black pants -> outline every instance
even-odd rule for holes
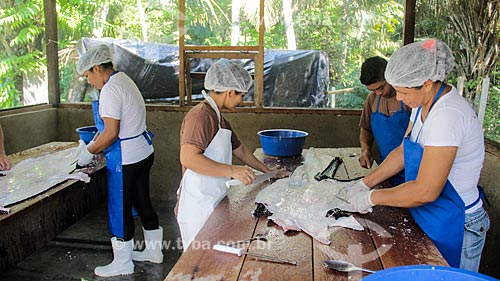
[[[158,216],[155,210],[153,209],[149,193],[149,176],[154,160],[154,153],[153,153],[142,161],[128,165],[123,165],[122,176],[123,174],[123,200],[124,234],[123,240],[128,241],[134,237],[135,228],[134,221],[132,214],[132,207],[134,207],[140,216],[144,229],[149,230],[154,230],[159,228]]]

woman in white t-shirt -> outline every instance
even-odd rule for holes
[[[443,82],[446,76],[454,66],[454,58],[450,49],[444,42],[434,39],[408,44],[395,52],[388,63],[385,74],[386,80],[397,90],[397,99],[401,101],[413,109],[405,140],[402,145],[389,154],[386,160],[375,170],[349,189],[346,196],[356,210],[363,212],[376,205],[382,205],[408,208],[418,224],[431,239],[451,266],[478,272],[482,250],[490,222],[487,214],[482,206],[481,196],[477,186],[484,158],[484,139],[481,123],[467,101],[459,95],[454,87]],[[369,189],[405,168],[406,182],[393,188],[373,190]]]
[[[111,49],[106,45],[100,45],[82,54],[78,62],[77,69],[80,74],[85,76],[90,84],[100,90],[99,101],[93,102],[94,119],[99,132],[94,140],[85,147],[79,157],[78,164],[82,166],[89,164],[92,160],[94,154],[103,152],[106,157],[106,162],[108,185],[108,208],[109,230],[113,236],[111,240],[114,256],[112,263],[108,265],[96,267],[94,273],[98,276],[106,277],[134,273],[134,265],[132,260],[162,263],[163,255],[161,251],[163,232],[159,224],[157,213],[152,206],[149,194],[149,176],[154,160],[154,150],[151,140],[151,134],[146,129],[146,113],[144,100],[136,84],[125,73],[116,71],[113,66],[112,61],[113,55]],[[145,244],[145,251],[133,251],[133,239],[135,228],[132,212],[133,208],[137,210],[143,225]]]

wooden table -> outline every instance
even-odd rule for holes
[[[212,280],[358,280],[367,274],[361,272],[345,273],[335,271],[323,267],[323,261],[329,259],[341,259],[369,269],[378,270],[403,265],[419,264],[448,265],[433,243],[420,229],[413,220],[407,209],[376,206],[371,214],[363,215],[356,215],[357,220],[365,227],[365,231],[357,231],[344,228],[330,228],[330,245],[321,244],[303,232],[284,232],[280,227],[265,218],[254,218],[251,214],[255,207],[254,200],[259,191],[268,186],[269,181],[258,185],[252,185],[247,188],[232,188],[227,196],[214,211],[188,250],[184,252],[165,280],[189,280],[193,279]],[[256,260],[248,256],[239,257],[235,255],[211,250],[212,246],[217,243],[247,239],[266,232],[267,242],[257,241],[240,245],[250,252],[297,261],[297,266]],[[316,148],[319,152],[342,157],[347,166],[347,178],[354,178],[368,172],[358,166],[359,148],[321,149]],[[301,158],[280,158],[265,156],[259,148],[254,154],[268,165],[278,163],[290,170],[295,169]]]
[[[0,214],[0,272],[23,259],[45,245],[66,228],[81,218],[92,209],[106,200],[106,186],[105,159],[101,154],[97,159],[97,165],[83,170],[91,176],[91,181],[87,183],[74,180],[67,180],[51,188],[40,194],[26,200],[10,206],[10,214]],[[14,165],[25,159],[69,148],[79,144],[74,142],[52,142],[8,156]]]

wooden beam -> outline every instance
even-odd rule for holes
[[[60,102],[60,93],[58,59],[57,17],[56,8],[56,0],[44,0],[45,33],[47,63],[48,94],[49,103],[57,106]]]
[[[185,0],[180,0],[179,3],[179,59],[180,59],[178,76],[179,74],[179,106],[183,107],[185,104],[185,96],[186,92],[185,81],[185,65],[184,59],[185,61],[184,55],[185,49],[184,42],[185,38],[184,34],[185,30]]]
[[[264,72],[263,67],[264,69],[264,34],[265,30],[264,13],[264,0],[260,0],[259,19],[259,43],[258,47],[259,51],[255,61],[254,62],[255,67],[254,92],[254,100],[256,108],[262,108],[263,106]]]
[[[405,0],[405,8],[404,23],[403,40],[403,44],[406,45],[414,42],[415,32],[415,16],[416,0]]]
[[[326,93],[331,94],[341,94],[349,92],[354,92],[354,88],[343,88],[345,89],[341,89],[329,91]]]
[[[248,53],[226,52],[205,52],[195,53],[185,52],[184,54],[185,60],[191,58],[212,58],[216,59],[217,58],[238,59],[255,59],[258,55],[254,53]]]
[[[209,46],[189,45],[185,45],[184,48],[187,51],[211,51],[215,50],[220,51],[224,51],[245,52],[249,52],[253,51],[256,52],[260,51],[258,46]]]
[[[252,59],[255,65],[254,72],[254,103],[257,108],[263,108],[263,85],[264,77],[263,73],[264,61],[264,0],[260,0],[259,27],[259,46],[205,46],[185,45],[184,39],[185,21],[185,0],[179,0],[179,30],[180,34],[179,47],[179,55],[180,59],[179,72],[179,96],[180,100],[179,104],[181,108],[186,105],[185,99],[187,96],[187,106],[191,105],[195,103],[191,97],[191,80],[192,76],[190,68],[190,58],[208,58],[247,59]],[[242,105],[248,105],[246,103]]]

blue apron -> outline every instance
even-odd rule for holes
[[[466,207],[463,201],[460,197],[451,183],[447,180],[441,193],[435,201],[421,206],[415,207],[409,209],[413,217],[420,227],[429,237],[434,243],[451,267],[460,267],[461,254],[464,235],[465,210],[475,205],[479,201],[479,197],[475,202]],[[423,148],[418,142],[418,138],[422,128],[421,128],[417,135],[415,142],[411,141],[409,137],[412,132],[403,140],[404,146],[404,163],[406,180],[411,181],[416,179],[423,153]],[[431,108],[442,93],[447,84],[443,83],[432,103]],[[415,124],[421,110],[419,106],[413,124]]]
[[[123,196],[123,186],[121,142],[141,136],[144,136],[150,145],[152,144],[152,133],[146,131],[139,135],[123,139],[117,138],[113,144],[106,148],[103,152],[106,159],[106,165],[108,188],[108,223],[109,230],[113,236],[122,238],[124,237]],[[105,126],[103,121],[99,114],[99,101],[92,101],[92,107],[95,124],[99,132],[100,133],[104,131]],[[137,216],[137,213],[133,207],[132,212],[133,216]],[[118,72],[113,72],[110,77],[116,73]]]
[[[410,118],[410,112],[404,109],[403,103],[400,102],[401,109],[390,116],[384,114],[379,111],[381,96],[379,95],[377,104],[376,111],[371,114],[371,128],[378,146],[380,153],[380,163],[387,157],[389,153],[400,145],[408,126]],[[405,182],[405,173],[404,170],[389,179],[390,183],[394,186],[401,184]]]

